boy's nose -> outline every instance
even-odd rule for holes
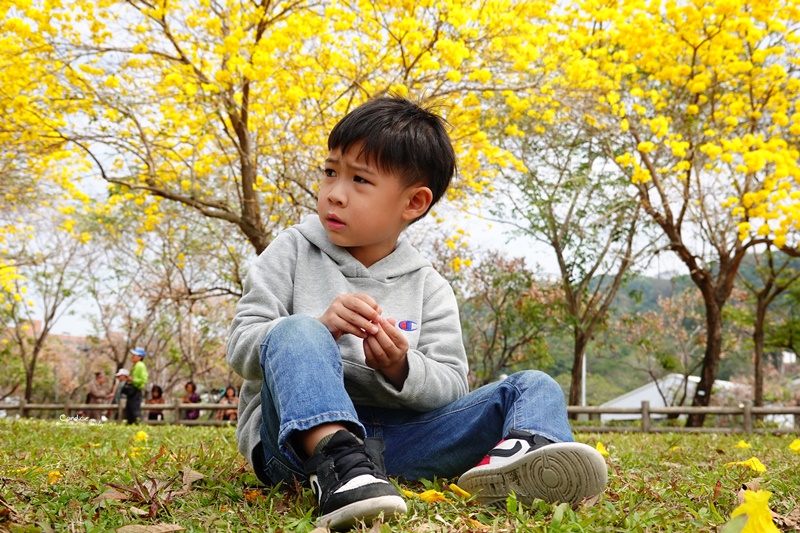
[[[333,204],[338,205],[344,206],[346,203],[346,196],[345,192],[341,186],[333,185],[329,190],[327,196],[328,201]]]

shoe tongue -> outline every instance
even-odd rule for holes
[[[345,430],[339,430],[333,435],[328,443],[324,448],[324,453],[329,457],[333,457],[335,468],[341,478],[347,477],[351,478],[361,474],[372,474],[375,469],[364,448],[364,442],[352,434]]]
[[[363,442],[348,431],[344,430],[340,430],[333,434],[323,448],[328,454],[332,453],[341,448],[347,448],[361,444],[363,444]]]
[[[511,429],[505,440],[514,439],[523,439],[529,442],[533,450],[554,442],[538,434],[534,434],[526,431]]]

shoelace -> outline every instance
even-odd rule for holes
[[[340,480],[359,475],[376,473],[377,469],[366,453],[364,445],[344,447],[330,455],[333,460],[334,468]]]

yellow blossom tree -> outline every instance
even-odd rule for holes
[[[544,41],[536,21],[546,15],[550,2],[483,1],[411,2],[404,1],[320,3],[308,1],[243,3],[235,1],[180,3],[157,1],[72,0],[58,4],[44,0],[21,11],[18,25],[33,22],[59,27],[57,34],[43,33],[46,46],[56,51],[60,62],[54,66],[64,93],[87,107],[65,118],[57,133],[92,161],[93,171],[111,186],[109,200],[96,209],[101,217],[135,202],[143,208],[138,216],[141,231],[151,230],[163,217],[161,203],[167,200],[235,225],[259,253],[277,231],[314,209],[317,179],[329,129],[344,113],[371,97],[393,92],[438,101],[451,125],[459,156],[460,176],[454,197],[482,191],[497,171],[485,163],[509,164],[503,151],[492,145],[484,131],[483,100],[500,91],[517,91],[534,83],[525,71],[536,47],[516,46],[510,54],[508,43]]]
[[[18,259],[12,253],[19,243],[31,238],[31,226],[25,220],[23,209],[38,204],[45,208],[54,205],[70,211],[73,198],[85,199],[76,186],[76,174],[81,168],[81,155],[72,149],[58,131],[64,124],[65,114],[76,111],[81,105],[66,93],[57,74],[63,65],[49,41],[55,39],[58,32],[55,26],[26,0],[0,0],[0,127],[0,260],[0,305],[19,297],[16,287],[21,280]],[[67,198],[61,197],[64,192],[70,193]]]
[[[553,33],[543,56],[550,73],[537,96],[539,105],[523,110],[546,121],[560,115],[592,129],[592,135],[604,144],[607,157],[628,175],[647,214],[661,228],[669,249],[684,263],[703,298],[706,316],[707,344],[693,405],[708,405],[722,349],[722,310],[728,300],[741,261],[752,247],[770,242],[785,249],[796,249],[799,243],[800,197],[797,138],[800,133],[798,58],[800,11],[796,0],[652,1],[604,1],[586,0],[553,13]],[[690,415],[688,425],[702,425],[703,415]]]

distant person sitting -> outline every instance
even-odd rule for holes
[[[182,397],[182,403],[200,403],[201,399],[199,395],[196,391],[196,386],[192,381],[186,382],[185,389],[186,393]],[[200,411],[197,409],[191,409],[183,411],[183,418],[189,420],[195,420],[199,418]]]
[[[236,395],[236,391],[233,386],[228,386],[225,391],[224,396],[221,398],[219,403],[232,406],[233,408],[229,409],[219,410],[217,418],[226,421],[234,421],[238,419],[238,398]]]
[[[151,396],[146,402],[147,405],[160,404],[164,404],[165,400],[163,396],[163,391],[161,387],[157,385],[154,385],[151,391]],[[157,421],[164,420],[163,410],[158,410],[150,409],[148,412],[148,420],[155,420]]]
[[[107,403],[111,400],[112,394],[111,390],[105,386],[106,378],[105,373],[98,371],[94,373],[95,378],[89,386],[89,388],[86,399],[86,404],[102,404]],[[87,416],[100,422],[102,415],[102,411],[98,410],[87,410]]]

